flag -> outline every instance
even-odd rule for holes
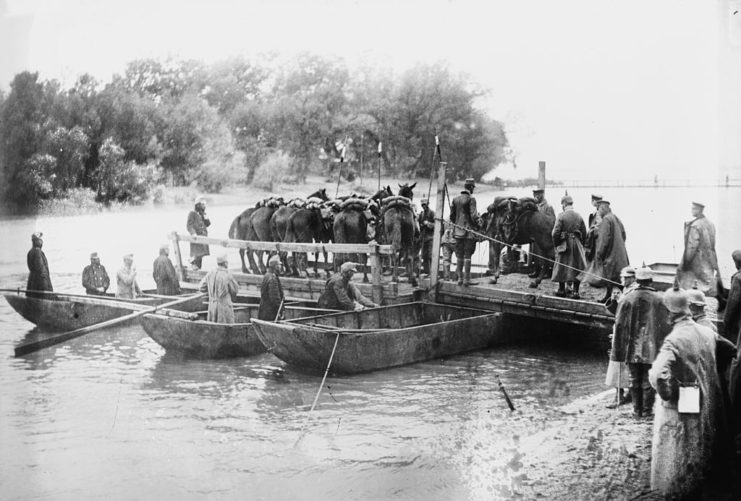
[[[436,152],[438,156],[439,159],[441,159],[441,151],[439,139],[438,135],[435,135]]]
[[[382,142],[379,142],[378,144],[378,148],[377,152],[379,158],[380,157],[382,156]]]
[[[341,150],[340,161],[342,163],[344,162],[346,153],[346,147],[347,146],[343,145]]]

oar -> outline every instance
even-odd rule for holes
[[[113,296],[102,296],[82,294],[71,293],[59,291],[45,291],[27,290],[19,288],[14,289],[0,288],[0,293],[29,294],[50,296],[50,300],[58,296],[61,296],[77,298],[101,298],[114,299]]]
[[[180,298],[174,301],[138,311],[113,319],[96,324],[46,338],[20,345],[15,348],[15,355],[16,357],[31,353],[39,350],[80,336],[102,328],[118,324],[138,317],[148,313],[152,313],[160,309],[168,308],[191,300],[195,298],[205,296],[205,293],[198,294]]]

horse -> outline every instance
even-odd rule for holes
[[[290,200],[287,204],[278,208],[273,214],[270,219],[270,225],[271,229],[272,241],[279,242],[287,242],[287,233],[290,217],[298,210],[304,207],[306,202],[298,197]],[[287,251],[279,251],[279,256],[287,273],[292,271],[298,274],[294,266],[289,263]]]
[[[285,242],[291,242],[318,243],[331,241],[333,237],[331,227],[326,224],[325,213],[328,217],[333,215],[331,209],[325,208],[321,200],[317,198],[310,198],[305,206],[297,210],[290,215],[285,235]],[[291,262],[291,273],[306,279],[307,273],[306,253],[294,253]],[[315,252],[314,276],[319,277],[318,266],[319,253]],[[325,267],[328,263],[327,250],[323,251]]]
[[[398,283],[398,269],[400,261],[405,263],[406,272],[412,285],[417,286],[415,267],[415,261],[418,250],[420,234],[416,216],[412,204],[413,195],[412,190],[417,185],[399,184],[399,196],[385,198],[382,218],[385,238],[391,245],[393,250],[391,261],[393,281]]]
[[[492,278],[490,278],[491,283],[496,284],[500,275],[500,258],[501,254],[503,237],[502,232],[502,223],[504,222],[510,200],[516,200],[516,198],[508,196],[497,196],[494,200],[487,208],[487,212],[484,218],[485,222],[485,234],[493,240],[489,240],[489,258],[488,271]],[[508,252],[512,252],[511,247],[508,247]]]
[[[254,207],[247,209],[235,218],[231,224],[228,234],[230,239],[247,240],[255,240],[256,237],[252,223],[251,218],[254,212],[265,202],[263,201],[257,203]],[[252,273],[256,274],[260,273],[260,269],[255,261],[251,252],[247,255]],[[240,248],[239,252],[242,265],[242,272],[247,273],[249,271],[245,263],[245,249]]]
[[[540,272],[529,285],[530,288],[537,288],[550,269],[549,263],[553,262],[555,258],[554,244],[552,237],[552,231],[555,223],[555,219],[539,211],[535,200],[529,197],[525,197],[518,200],[509,200],[507,210],[501,225],[503,240],[509,244],[536,244],[540,255],[535,257],[539,264]]]
[[[368,207],[368,201],[360,198],[349,198],[340,205],[341,210],[335,217],[333,224],[333,234],[335,243],[351,243],[356,244],[361,243],[365,244],[368,243],[368,218],[365,212]],[[359,255],[351,255],[350,259],[363,265],[364,282],[368,283],[367,269],[366,265],[367,261],[367,254],[361,254]],[[339,256],[335,255],[334,264],[335,270],[338,270],[343,261],[348,257],[344,255]]]
[[[267,242],[271,242],[275,241],[273,235],[271,223],[271,219],[274,213],[281,207],[285,205],[282,197],[275,197],[268,200],[265,205],[255,210],[252,214],[250,218],[253,230],[254,241]],[[263,262],[263,251],[258,250],[253,252],[255,252],[260,274],[264,274],[267,270],[266,266]]]

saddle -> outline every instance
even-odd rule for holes
[[[365,211],[368,207],[368,201],[364,199],[356,198],[350,198],[340,203],[340,209],[343,211],[348,210]]]
[[[406,208],[413,211],[412,203],[410,199],[402,196],[397,195],[384,198],[382,202],[383,208],[385,210],[391,208]]]

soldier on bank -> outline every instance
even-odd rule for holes
[[[559,286],[555,295],[559,297],[567,297],[566,283],[572,287],[568,297],[575,299],[580,299],[579,290],[580,285],[579,276],[586,267],[583,244],[586,237],[586,227],[580,214],[573,209],[573,197],[566,195],[561,200],[563,210],[558,216],[552,232],[552,236],[556,252],[552,276],[553,281],[558,282]]]
[[[677,268],[677,274],[682,288],[689,289],[696,283],[701,291],[706,294],[715,288],[715,274],[718,270],[717,257],[715,246],[715,226],[704,215],[704,205],[698,202],[692,202],[691,213],[694,219],[685,223],[684,228],[684,250],[682,258]]]
[[[473,285],[477,284],[470,279],[471,259],[477,243],[476,238],[469,230],[480,231],[481,221],[477,211],[476,199],[472,195],[475,188],[475,182],[473,178],[465,179],[464,188],[460,194],[452,200],[450,222],[455,224],[453,234],[456,241],[456,251],[458,285]]]

